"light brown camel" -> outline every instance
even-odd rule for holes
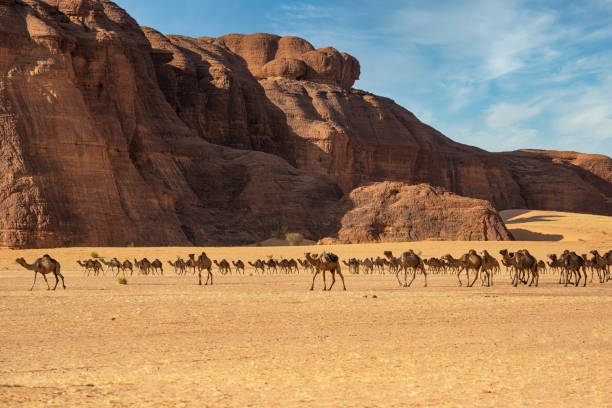
[[[499,263],[493,256],[489,254],[487,250],[482,250],[482,272],[485,272],[481,276],[482,284],[484,287],[485,283],[485,276],[487,281],[486,286],[493,286],[493,275],[495,271],[499,271]]]
[[[457,274],[458,282],[459,286],[463,286],[460,277],[461,272],[465,270],[467,278],[467,287],[472,287],[475,282],[478,278],[480,270],[482,267],[483,260],[481,256],[477,254],[475,250],[471,249],[467,253],[462,256],[459,260],[461,263],[461,268]],[[475,271],[475,275],[474,280],[470,283],[469,275],[469,271],[473,269]]]
[[[305,253],[306,260],[314,266],[315,272],[310,290],[314,290],[314,284],[316,276],[321,272],[323,276],[324,287],[323,291],[331,290],[335,282],[335,275],[337,272],[342,280],[343,286],[343,290],[346,290],[344,278],[341,272],[341,266],[338,257],[334,254],[324,252],[319,256],[308,253]],[[325,277],[326,271],[331,271],[332,281],[329,290],[326,286],[326,279]]]
[[[104,259],[100,259],[101,263],[105,265],[107,269],[108,272],[110,268],[110,272],[113,273],[116,269],[116,274],[113,275],[116,276],[119,274],[121,268],[121,264],[116,258],[112,258],[108,263]]]
[[[176,275],[183,275],[185,272],[185,264],[184,260],[177,256],[177,260],[173,262],[169,260],[167,261],[169,265],[173,267]]]
[[[212,262],[207,256],[205,252],[202,252],[198,258],[196,263],[198,270],[199,285],[202,285],[201,274],[202,269],[207,271],[207,277],[205,285],[208,285],[209,279],[211,286],[213,283]]]
[[[308,260],[303,260],[298,258],[298,262],[302,267],[305,273],[306,272],[314,273],[314,266],[307,261]]]
[[[245,266],[243,262],[244,261],[239,260],[236,262],[232,261],[232,263],[234,266],[236,273],[237,274],[242,273],[244,276],[245,272]]]
[[[411,249],[401,254],[400,260],[400,266],[396,273],[396,278],[400,287],[402,284],[399,278],[399,274],[402,269],[404,272],[404,282],[403,286],[408,287],[412,284],[416,277],[417,270],[419,270],[423,273],[424,277],[424,286],[427,287],[427,272],[425,268],[423,260]],[[409,283],[407,281],[407,275],[410,268],[412,271],[412,277]],[[393,256],[391,251],[385,251],[389,253],[389,259]]]
[[[593,250],[589,252],[594,256],[591,260],[591,265],[597,272],[600,283],[604,283],[606,278],[606,272],[608,264],[606,259],[601,256],[597,250]],[[593,275],[592,272],[591,279]]]
[[[84,274],[87,274],[88,277],[91,271],[93,271],[93,265],[94,267],[93,261],[89,260],[82,261],[78,260],[76,262],[82,267],[84,268]]]
[[[47,279],[46,274],[53,273],[55,277],[56,281],[55,285],[53,289],[55,291],[59,281],[58,277],[61,278],[63,288],[66,289],[63,276],[60,271],[60,263],[46,254],[36,260],[35,260],[33,264],[28,264],[24,258],[20,258],[16,259],[16,262],[26,269],[34,271],[34,281],[30,291],[32,291],[36,281],[37,274],[41,273],[46,283],[48,288],[47,290],[51,290]]]

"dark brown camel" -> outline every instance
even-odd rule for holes
[[[242,273],[244,276],[245,272],[245,267],[244,263],[240,260],[239,260],[236,262],[232,261],[232,265],[233,264],[235,268],[236,274]]]
[[[46,283],[48,288],[47,290],[51,290],[47,279],[46,274],[53,273],[55,277],[56,281],[55,285],[53,289],[55,291],[59,282],[59,278],[61,278],[63,288],[66,289],[63,276],[60,271],[60,263],[46,254],[36,260],[35,260],[33,264],[28,264],[24,258],[20,258],[16,259],[16,262],[26,269],[34,271],[34,281],[30,291],[32,291],[36,281],[37,274],[41,273]]]

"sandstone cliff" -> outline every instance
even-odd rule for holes
[[[357,188],[329,210],[340,219],[340,227],[336,235],[319,241],[325,244],[348,243],[415,241],[428,239],[451,240],[511,240],[512,236],[506,228],[497,212],[488,201],[462,197],[426,184],[413,185],[397,182],[380,182]]]
[[[303,39],[262,34],[225,36],[220,38],[165,36],[153,29],[140,27],[126,12],[108,0],[0,0],[0,172],[0,246],[113,245],[171,245],[248,243],[266,238],[281,225],[312,239],[338,234],[341,218],[335,211],[342,196],[364,183],[388,180],[439,185],[457,194],[489,200],[499,208],[525,207],[610,213],[611,159],[566,153],[523,152],[496,155],[451,141],[390,100],[350,88],[360,73],[357,59],[329,47],[317,49]],[[481,231],[481,225],[467,225],[460,231]]]

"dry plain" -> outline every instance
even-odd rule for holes
[[[544,275],[538,287],[512,288],[505,273],[494,277],[494,287],[458,287],[453,275],[432,275],[427,288],[419,275],[411,288],[399,288],[393,275],[345,275],[348,291],[321,292],[321,280],[310,293],[310,274],[259,276],[248,269],[245,276],[215,274],[215,286],[199,287],[194,276],[176,277],[167,265],[165,277],[139,276],[128,277],[129,285],[121,286],[111,277],[85,277],[74,260],[87,258],[93,250],[106,257],[169,259],[205,250],[211,258],[244,259],[302,256],[305,251],[320,252],[324,247],[182,248],[71,248],[40,250],[0,250],[0,406],[115,407],[129,406],[292,407],[519,406],[612,406],[612,284],[589,283],[585,289],[559,286],[554,275]],[[592,248],[611,250],[612,241],[606,239],[610,218],[559,213],[545,214],[520,211],[505,214],[509,228],[531,232],[536,242],[425,242],[336,246],[330,249],[343,258],[377,256],[387,248],[397,253],[411,247],[425,256],[458,255],[470,248],[490,250],[528,248],[537,258],[569,248],[581,253]],[[30,261],[46,252],[60,261],[68,289],[49,293],[41,279],[33,292],[28,291],[33,275],[13,262],[20,255]]]

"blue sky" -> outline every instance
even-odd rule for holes
[[[354,55],[361,62],[361,78],[354,86],[391,98],[454,140],[494,151],[504,151],[522,148],[560,149],[612,155],[612,0],[572,1],[515,1],[497,0],[460,1],[338,0],[316,1],[235,0],[228,2],[201,0],[117,0],[118,4],[127,10],[140,24],[153,27],[164,33],[194,36],[218,36],[229,33],[265,32],[304,37],[316,47],[331,46]]]

